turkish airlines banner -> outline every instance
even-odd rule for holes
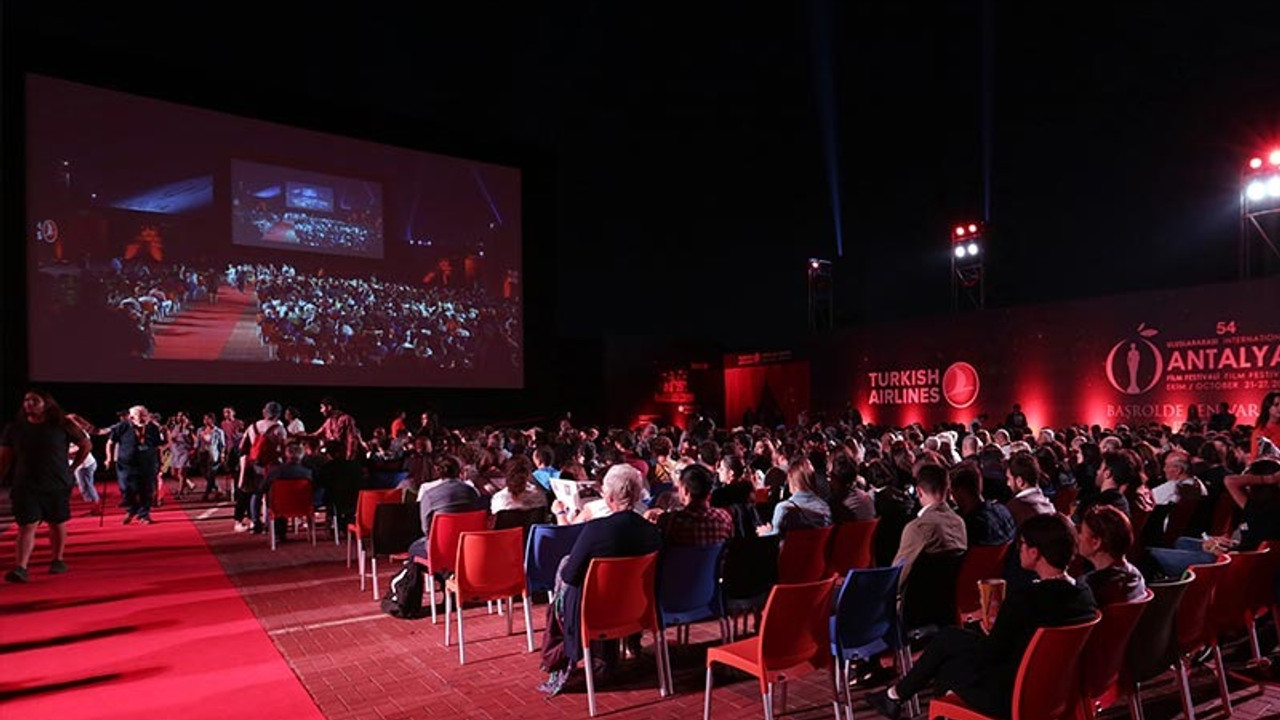
[[[1141,294],[1046,306],[965,313],[926,320],[861,328],[835,336],[828,345],[812,354],[814,408],[839,413],[850,401],[868,422],[896,425],[911,423],[968,422],[985,413],[989,424],[1001,423],[1014,403],[1020,403],[1033,428],[1079,422],[1109,426],[1155,422],[1177,426],[1194,404],[1205,421],[1219,402],[1227,401],[1240,424],[1254,424],[1265,393],[1280,390],[1280,278]]]

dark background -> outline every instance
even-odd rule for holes
[[[14,407],[25,374],[20,279],[22,180],[20,75],[33,71],[193,105],[525,168],[526,392],[345,391],[348,404],[383,411],[389,404],[432,405],[462,419],[515,419],[573,408],[588,414],[606,413],[603,360],[612,337],[638,336],[726,349],[787,346],[806,334],[805,258],[835,256],[835,217],[828,168],[834,167],[845,257],[835,260],[837,317],[841,325],[933,314],[948,310],[946,229],[983,213],[983,128],[990,133],[992,238],[988,252],[989,304],[999,306],[1231,280],[1237,275],[1239,168],[1276,139],[1280,107],[1280,6],[1275,3],[990,3],[992,18],[984,36],[981,0],[921,4],[806,1],[754,8],[732,3],[627,6],[574,2],[549,7],[470,4],[465,12],[341,5],[324,12],[231,3],[138,10],[57,2],[4,4],[4,363],[6,407]],[[157,394],[148,388],[54,387],[67,404],[110,407]],[[165,402],[199,404],[230,395],[255,405],[271,388],[165,388]],[[984,86],[991,97],[991,122],[982,121]],[[983,85],[983,46],[994,68]],[[313,397],[289,394],[309,413]]]

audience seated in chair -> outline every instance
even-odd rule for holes
[[[1002,504],[982,498],[983,480],[977,465],[965,462],[953,468],[950,474],[951,496],[964,523],[969,546],[990,546],[1007,544],[1014,539],[1017,527],[1009,510]]]
[[[1127,517],[1116,508],[1104,505],[1091,508],[1085,515],[1079,527],[1079,553],[1092,564],[1093,568],[1079,579],[1090,588],[1099,606],[1136,601],[1146,596],[1146,586],[1143,576],[1125,557],[1133,542],[1132,528]]]

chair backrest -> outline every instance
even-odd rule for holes
[[[548,518],[548,511],[546,507],[527,509],[512,509],[499,511],[493,515],[493,529],[500,530],[511,528],[518,528],[527,533],[528,529],[534,525],[545,522]]]
[[[585,525],[535,525],[531,527],[527,542],[525,560],[525,572],[528,585],[530,591],[552,591],[555,585],[555,575],[561,560],[569,554],[584,526]]]
[[[827,548],[833,530],[831,526],[820,528],[795,529],[788,531],[782,539],[778,562],[778,582],[786,584],[793,584],[813,582],[823,578],[826,570]]]
[[[1187,493],[1179,498],[1169,513],[1162,536],[1163,546],[1172,546],[1177,538],[1184,536],[1188,527],[1199,511],[1202,502],[1208,502],[1198,494]]]
[[[1144,597],[1138,600],[1107,605],[1101,608],[1101,620],[1085,644],[1081,661],[1081,685],[1085,701],[1090,702],[1105,696],[1118,686],[1126,650],[1141,617],[1154,597],[1154,592],[1148,589]]]
[[[865,659],[884,650],[898,648],[902,643],[897,604],[897,595],[901,566],[892,566],[887,568],[855,569],[848,571],[837,599],[831,641],[838,657],[845,651],[858,651]]]
[[[375,510],[378,505],[384,503],[400,503],[403,497],[403,490],[360,490],[357,496],[355,522],[361,537],[366,537],[372,532]]]
[[[808,662],[817,667],[824,667],[831,660],[829,626],[829,616],[835,576],[816,581],[797,584],[779,584],[773,588],[764,609],[761,621],[758,662],[761,668],[767,670],[780,670]]]
[[[866,569],[874,566],[872,538],[879,521],[877,517],[874,520],[845,522],[837,524],[832,535],[828,555],[826,574],[843,575],[852,569]]]
[[[374,520],[370,534],[371,552],[375,555],[382,555],[406,552],[411,544],[423,535],[418,505],[413,503],[387,502],[376,505]]]
[[[1267,548],[1253,551],[1230,552],[1231,561],[1225,578],[1215,590],[1211,611],[1212,621],[1220,634],[1246,628],[1245,617],[1258,591],[1257,580],[1261,578],[1268,587],[1274,582],[1274,571],[1271,560],[1271,553]]]
[[[1228,492],[1221,492],[1211,514],[1209,534],[1216,536],[1230,536],[1235,528],[1238,508]]]
[[[1124,670],[1126,678],[1139,682],[1145,682],[1167,671],[1177,659],[1177,614],[1185,593],[1194,579],[1194,572],[1189,572],[1180,580],[1148,585],[1154,596],[1138,620],[1126,652]]]
[[[1229,573],[1231,560],[1229,555],[1218,556],[1216,563],[1201,565],[1193,565],[1189,568],[1195,575],[1185,593],[1177,613],[1177,642],[1179,650],[1184,653],[1191,652],[1209,644],[1216,636],[1216,629],[1213,624],[1212,606],[1215,590]]]
[[[727,599],[746,599],[764,596],[778,581],[780,545],[778,536],[735,538],[726,545],[721,572],[721,593]]]
[[[507,597],[525,593],[526,589],[523,561],[524,547],[523,531],[517,527],[500,530],[484,531],[465,531],[459,535],[455,568],[455,577],[462,600]]]
[[[1074,485],[1068,485],[1070,486],[1060,487],[1052,499],[1052,503],[1058,512],[1069,517],[1072,515],[1072,510],[1079,493],[1079,487]]]
[[[268,496],[268,501],[270,513],[273,517],[286,518],[311,517],[314,511],[313,487],[311,481],[304,479],[284,479],[275,481],[271,484]]]
[[[978,612],[981,608],[981,600],[978,585],[979,580],[998,578],[1002,578],[1006,557],[1010,544],[1004,544],[984,546],[978,545],[969,547],[964,555],[959,568],[956,582],[955,599],[957,615],[962,616],[969,613]]]
[[[1052,720],[1067,717],[1076,707],[1080,694],[1079,675],[1081,651],[1100,619],[1098,614],[1090,621],[1070,626],[1048,627],[1037,630],[1025,652],[1015,680],[1012,720]]]
[[[463,532],[483,531],[487,529],[487,512],[482,510],[457,513],[437,513],[433,515],[427,542],[427,561],[430,571],[434,573],[453,570],[457,555],[458,539]]]
[[[1280,573],[1280,545],[1272,541],[1265,541],[1260,545],[1259,550],[1268,550],[1263,567],[1250,576],[1245,610],[1255,616],[1274,607],[1277,602],[1275,576]]]
[[[908,631],[928,626],[949,626],[957,623],[955,594],[959,573],[964,560],[965,550],[935,553],[922,553],[916,558],[901,590],[904,629]]]
[[[655,580],[658,552],[632,557],[596,558],[591,560],[583,584],[581,604],[581,639],[584,648],[592,640],[618,639],[647,630],[657,630],[659,626],[655,596]]]
[[[662,551],[659,562],[656,591],[659,610],[664,622],[682,615],[694,615],[705,617],[719,613],[719,586],[718,582],[720,558],[725,543],[717,543],[708,546],[696,547],[667,547]]]

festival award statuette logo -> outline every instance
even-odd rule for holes
[[[978,372],[972,365],[966,362],[955,362],[948,367],[943,376],[942,388],[944,397],[951,406],[960,409],[966,408],[974,403],[979,393],[980,383]]]
[[[1162,378],[1164,370],[1164,359],[1158,347],[1149,339],[1158,335],[1158,330],[1141,323],[1137,328],[1135,336],[1117,342],[1111,349],[1106,359],[1105,368],[1108,381],[1114,389],[1127,395],[1139,395],[1150,391]]]

